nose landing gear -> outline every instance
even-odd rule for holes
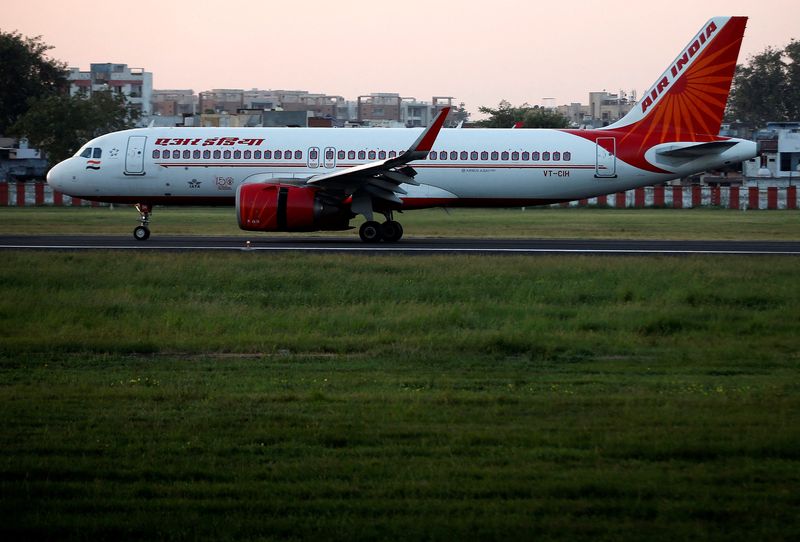
[[[139,221],[141,225],[136,227],[133,232],[134,238],[138,241],[146,241],[150,236],[150,231],[148,227],[152,208],[149,204],[136,204],[135,208],[139,211],[140,215]]]

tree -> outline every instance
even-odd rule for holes
[[[725,120],[729,122],[740,122],[755,128],[763,126],[770,121],[787,121],[800,120],[800,42],[794,40],[784,49],[768,47],[761,53],[751,56],[746,64],[737,66],[726,110]]]
[[[110,91],[92,93],[90,97],[79,94],[75,96],[61,95],[51,96],[31,102],[29,110],[11,128],[12,132],[21,137],[27,137],[32,146],[45,152],[51,163],[56,163],[73,155],[87,141],[105,133],[131,128],[139,117],[139,112],[127,103],[124,95]]]
[[[456,127],[459,123],[467,121],[470,115],[470,113],[466,110],[464,102],[460,102],[458,106],[453,107],[448,115],[447,122],[448,127]]]
[[[523,118],[523,128],[565,128],[569,126],[569,122],[567,118],[556,110],[543,108],[545,107],[534,106],[525,112]]]
[[[794,121],[800,120],[800,41],[792,40],[784,50],[785,55],[789,62],[786,66],[787,78],[785,101],[787,110],[786,113],[788,119]]]
[[[67,87],[66,64],[45,57],[45,53],[53,47],[43,43],[40,36],[29,38],[15,32],[7,33],[0,30],[0,134],[4,134],[9,127],[23,114],[28,110],[28,100],[45,98],[65,91]]]
[[[490,118],[476,122],[478,126],[489,128],[511,128],[518,122],[522,122],[522,128],[564,128],[568,126],[568,119],[556,111],[537,106],[531,106],[525,103],[517,107],[512,106],[508,101],[502,100],[496,109],[483,106],[479,108],[480,113],[488,114]]]

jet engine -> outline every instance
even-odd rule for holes
[[[236,195],[236,212],[240,229],[254,231],[301,231],[342,230],[349,229],[349,220],[353,216],[348,209],[323,201],[316,187],[299,186],[276,183],[247,183],[239,186]]]

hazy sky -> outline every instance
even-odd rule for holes
[[[0,0],[0,30],[40,36],[54,48],[50,56],[87,71],[91,62],[125,63],[154,73],[154,89],[191,88],[196,92],[213,88],[300,89],[344,96],[349,99],[373,92],[394,92],[428,101],[433,95],[449,95],[465,102],[474,115],[479,105],[495,105],[502,97],[512,102],[554,105],[572,102],[587,103],[589,90],[636,90],[641,95],[712,15],[746,15],[750,17],[739,62],[771,45],[781,47],[800,35],[800,0],[662,0],[623,2],[564,0],[545,2],[505,0],[293,1],[223,0],[148,0],[126,1]]]

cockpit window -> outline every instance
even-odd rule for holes
[[[102,149],[100,148],[94,148],[93,153],[93,158],[97,159],[101,158],[102,153]]]
[[[92,148],[86,148],[80,153],[80,157],[87,158],[91,158]]]

